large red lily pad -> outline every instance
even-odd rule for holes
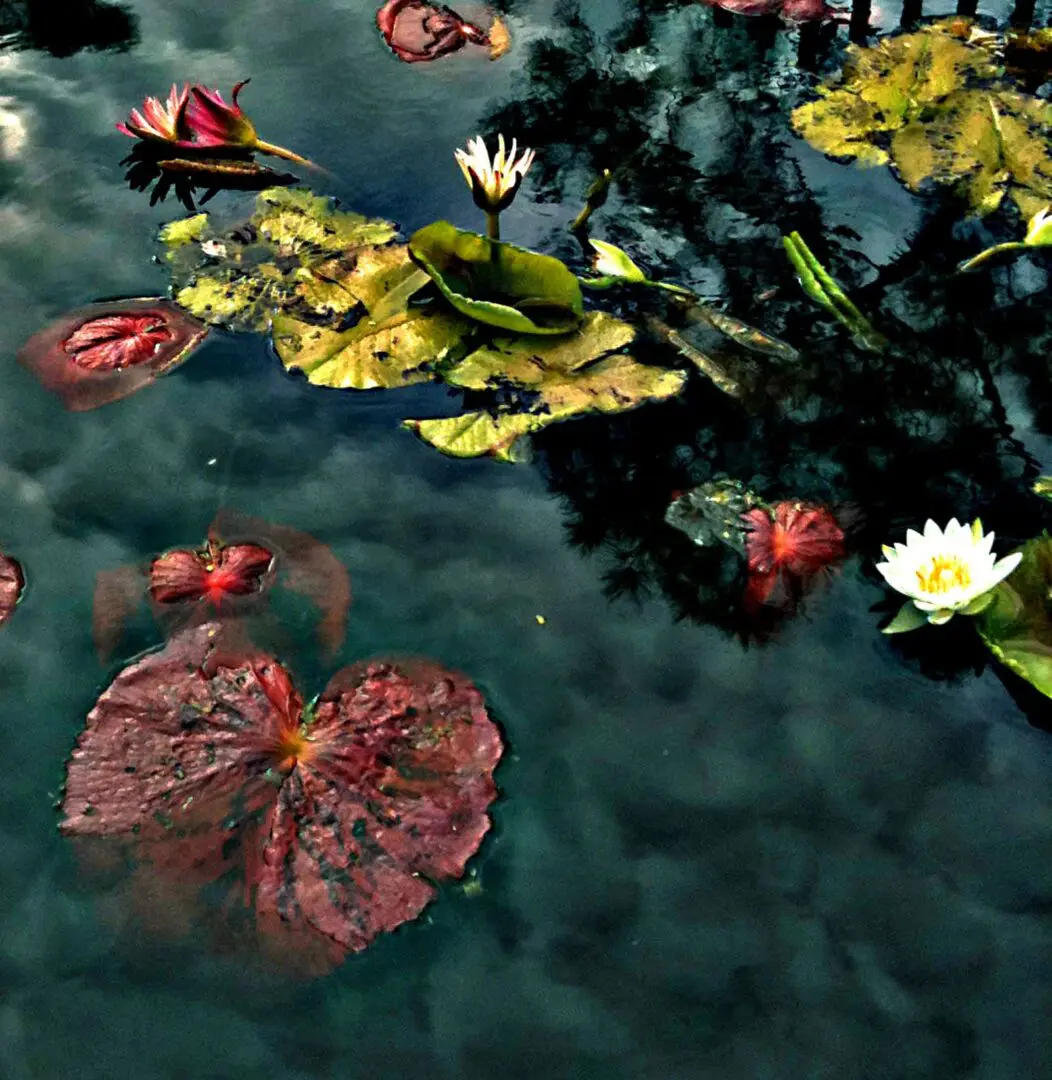
[[[95,304],[70,312],[28,340],[18,354],[18,360],[36,376],[44,388],[58,395],[70,411],[85,411],[128,396],[181,363],[198,347],[208,333],[207,327],[162,298],[150,298]]]
[[[788,499],[769,507],[756,507],[741,516],[747,532],[745,544],[749,577],[746,593],[746,607],[753,608],[764,605],[791,607],[813,584],[827,567],[843,558],[845,553],[845,533],[829,508]]]
[[[203,547],[171,549],[150,561],[145,567],[132,565],[97,574],[93,615],[93,636],[100,661],[105,661],[119,642],[125,624],[148,595],[155,618],[170,634],[219,617],[230,624],[265,607],[275,585],[305,597],[319,610],[318,639],[328,654],[333,655],[343,643],[351,594],[349,573],[330,548],[302,531],[222,508],[209,528],[208,537]]]
[[[93,707],[68,764],[61,831],[69,837],[119,838],[126,843],[139,869],[180,883],[232,885],[225,908],[228,918],[252,921],[261,946],[276,940],[290,961],[322,949],[331,962],[367,947],[378,935],[416,917],[435,895],[437,883],[461,876],[490,826],[488,810],[497,793],[492,775],[503,751],[500,734],[479,692],[465,677],[431,662],[364,662],[338,672],[311,708],[305,708],[286,671],[274,658],[251,651],[232,656],[217,647],[218,628],[207,624],[175,637],[164,649],[123,669]]]
[[[4,624],[14,612],[24,590],[24,577],[20,564],[14,559],[9,556],[0,553],[0,625]]]

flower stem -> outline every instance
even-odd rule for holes
[[[975,256],[960,263],[957,268],[957,273],[964,273],[972,270],[988,260],[1002,253],[1024,249],[1029,245],[1021,242],[1005,242],[985,249]]]
[[[254,149],[262,153],[281,158],[315,169],[320,168],[308,159],[282,147],[259,140],[254,144]]]
[[[490,240],[499,241],[500,237],[499,212],[486,212],[487,224],[487,235]]]

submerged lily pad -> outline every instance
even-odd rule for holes
[[[739,480],[727,478],[707,482],[676,497],[668,507],[665,516],[666,523],[685,533],[695,544],[705,547],[723,544],[742,555],[746,555],[746,515],[756,507],[766,513],[765,504]]]
[[[571,332],[579,325],[583,316],[583,302],[578,279],[561,260],[455,228],[448,222],[440,221],[418,230],[409,240],[409,254],[429,275],[449,302],[459,311],[476,321],[523,334],[562,334]]]
[[[850,59],[836,84],[817,88],[820,98],[793,111],[792,127],[816,148],[836,157],[855,159],[861,165],[891,164],[904,183],[916,192],[928,181],[955,187],[976,213],[985,214],[997,208],[1008,193],[1027,218],[1052,199],[1052,162],[1047,134],[1052,117],[1052,105],[1004,85],[989,35],[979,33],[959,18],[934,23],[913,33],[886,37],[871,48],[852,47]]]
[[[176,302],[203,321],[240,330],[264,330],[273,312],[287,312],[321,325],[339,326],[355,312],[379,303],[394,292],[399,303],[427,281],[409,261],[404,247],[389,246],[397,231],[391,223],[336,209],[333,201],[302,189],[275,188],[260,193],[253,216],[235,229],[217,229],[205,213],[165,225],[160,235],[172,271]]]
[[[95,304],[69,312],[29,339],[18,353],[18,361],[34,374],[44,388],[57,395],[70,411],[85,411],[129,396],[186,360],[207,336],[206,327],[160,297]]]
[[[976,618],[976,624],[983,641],[997,659],[1048,697],[1052,697],[1052,602],[1049,595],[1052,588],[1052,539],[1047,533],[1026,543],[1022,548],[1023,557],[1016,569],[994,589],[994,600]]]
[[[120,672],[92,709],[68,764],[61,830],[68,837],[114,838],[126,844],[138,865],[133,873],[172,878],[174,884],[230,890],[222,915],[254,924],[260,947],[280,952],[293,965],[304,956],[334,963],[418,915],[436,894],[436,882],[460,877],[490,826],[488,808],[498,794],[492,776],[502,752],[502,740],[479,692],[467,679],[434,663],[362,663],[339,671],[312,706],[305,708],[287,673],[274,658],[253,651],[226,656],[215,644],[215,627],[205,624]]]
[[[287,316],[274,316],[273,338],[277,352],[287,370],[302,370],[312,384],[344,389],[396,388],[430,380],[434,369],[456,351],[471,331],[471,323],[448,311],[435,313],[414,309],[394,315],[382,322],[363,319],[348,331],[338,332],[311,325]]]

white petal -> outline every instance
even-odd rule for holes
[[[924,539],[931,541],[938,541],[944,538],[944,533],[932,519],[928,519],[924,527]],[[952,520],[950,525],[956,526],[956,520]],[[945,532],[949,533],[949,526]]]

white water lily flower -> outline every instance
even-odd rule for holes
[[[1028,246],[1045,246],[1052,245],[1052,206],[1047,206],[1033,215],[1029,222],[1026,234],[1023,243]]]
[[[517,140],[513,139],[510,152],[506,152],[504,136],[498,134],[498,149],[492,160],[481,136],[468,141],[467,150],[457,149],[454,156],[472,190],[476,205],[488,213],[498,213],[507,207],[513,200],[525,174],[533,164],[536,152],[525,148],[520,156],[517,152]]]
[[[977,519],[970,527],[952,519],[943,531],[929,518],[922,534],[908,529],[906,543],[882,548],[886,561],[878,563],[876,568],[894,589],[910,598],[912,605],[907,605],[884,631],[890,633],[911,629],[926,621],[939,626],[956,614],[977,614],[989,603],[991,590],[1018,566],[1022,553],[1013,553],[998,561],[992,553],[994,533],[983,534],[981,521]]]

